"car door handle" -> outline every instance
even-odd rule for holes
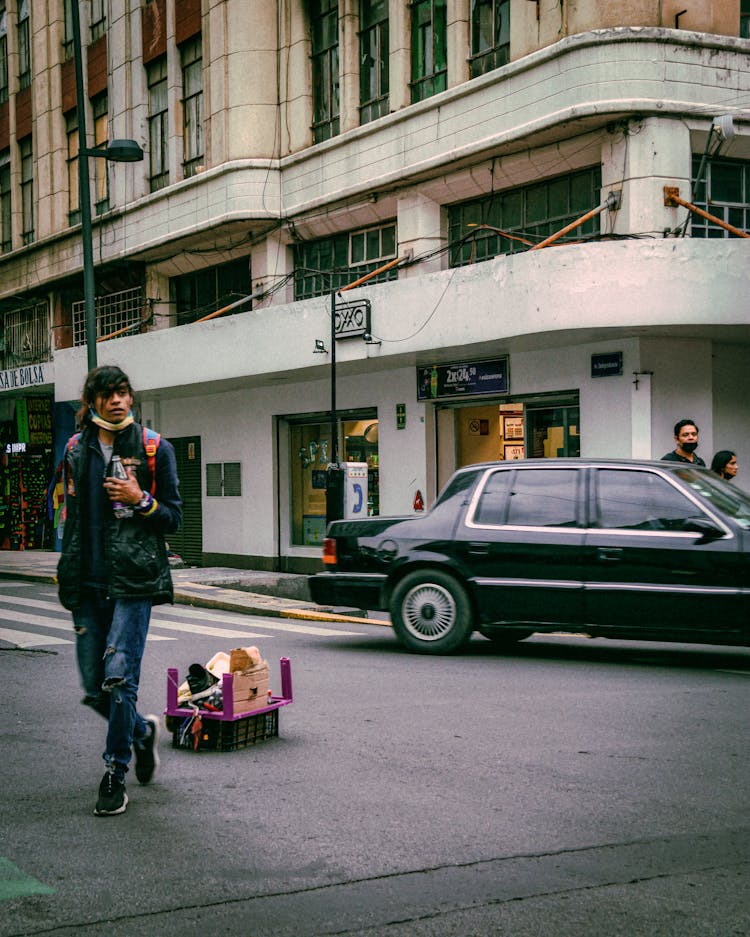
[[[597,557],[599,562],[606,563],[615,563],[620,562],[623,558],[623,550],[619,548],[600,547],[597,551]]]
[[[479,542],[469,542],[468,549],[469,554],[479,556],[485,556],[489,554],[489,546],[487,543]]]

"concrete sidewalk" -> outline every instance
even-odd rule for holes
[[[306,576],[222,567],[196,568],[172,569],[175,592],[175,603],[237,612],[245,614],[287,618],[303,618],[322,621],[354,622],[385,625],[390,622],[375,618],[368,618],[365,610],[321,606],[309,601]],[[60,554],[52,551],[4,551],[0,552],[0,578],[17,578],[50,583],[56,582],[56,569]]]

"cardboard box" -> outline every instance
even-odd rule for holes
[[[268,665],[266,661],[254,668],[233,672],[233,698],[235,712],[246,712],[265,707],[268,703],[269,681],[269,670]]]

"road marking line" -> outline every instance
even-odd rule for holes
[[[361,634],[363,632],[346,632],[339,629],[331,629],[314,626],[294,625],[285,621],[260,615],[249,615],[237,612],[226,612],[180,605],[176,607],[159,607],[159,616],[186,617],[238,625],[245,624],[249,627],[252,621],[262,620],[261,628],[289,633],[297,633],[321,636],[333,636],[337,635],[350,636]]]
[[[26,874],[6,858],[0,857],[0,900],[8,900],[33,895],[48,895],[55,894],[55,890],[36,879]]]
[[[0,639],[23,648],[47,645],[66,644],[72,644],[74,641],[52,636],[38,634],[0,627]]]

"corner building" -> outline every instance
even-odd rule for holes
[[[191,562],[301,571],[317,569],[325,523],[324,470],[334,453],[333,408],[338,418],[337,457],[366,464],[368,513],[411,514],[419,495],[427,507],[455,467],[484,459],[571,455],[657,458],[673,446],[672,426],[687,415],[700,425],[702,457],[731,447],[749,474],[750,247],[742,234],[750,231],[750,3],[730,0],[604,2],[525,0],[283,0],[248,4],[242,0],[88,0],[79,4],[88,149],[132,138],[146,151],[143,162],[119,163],[79,153],[71,0],[0,0],[0,429],[3,445],[4,549],[54,544],[54,531],[16,504],[26,472],[49,478],[60,457],[87,365],[78,159],[89,159],[99,363],[118,363],[131,375],[145,418],[176,444],[186,521],[171,545]]]

